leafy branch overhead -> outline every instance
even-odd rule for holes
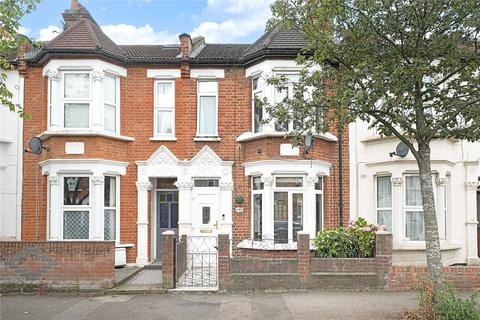
[[[2,0],[0,3],[0,104],[1,104],[7,107],[13,112],[18,112],[22,117],[27,116],[20,107],[12,102],[12,93],[8,90],[6,82],[7,78],[5,71],[13,68],[11,61],[16,59],[17,52],[21,46],[29,41],[29,39],[19,33],[20,25],[20,19],[27,14],[33,11],[40,0]]]

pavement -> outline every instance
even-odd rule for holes
[[[292,319],[397,319],[401,312],[416,307],[416,292],[395,292],[373,291],[365,292],[343,291],[296,291],[294,292],[266,292],[237,294],[229,293],[178,293],[139,295],[110,295],[94,296],[60,295],[31,296],[25,295],[12,295],[0,296],[0,320],[13,320],[50,319],[54,320],[87,319],[113,319],[117,320],[128,319],[179,319],[186,320],[219,319],[225,320],[234,319],[273,319],[277,320]]]
[[[142,269],[129,274],[129,276],[123,279],[120,283],[116,282],[116,287],[112,289],[107,290],[107,293],[111,293],[115,294],[122,293],[122,294],[135,293],[139,294],[144,293],[163,293],[167,291],[162,288],[162,269]],[[118,272],[116,269],[116,277]]]

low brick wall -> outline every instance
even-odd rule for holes
[[[389,268],[388,288],[392,290],[410,290],[415,288],[419,281],[428,279],[427,268],[422,266],[393,266]],[[480,266],[451,266],[443,268],[445,281],[457,289],[468,290],[480,290]]]
[[[95,290],[114,287],[115,262],[115,245],[114,241],[100,242],[68,242],[64,241],[60,242],[55,241],[45,242],[0,242],[0,287],[4,290],[15,290],[41,287],[47,290],[51,288],[73,290]]]

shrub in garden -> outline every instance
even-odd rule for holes
[[[379,226],[375,224],[368,223],[364,218],[360,217],[355,221],[355,220],[350,221],[349,225],[346,230],[351,235],[355,242],[357,247],[358,257],[374,257],[375,245],[376,231],[383,231],[385,230],[384,226]]]

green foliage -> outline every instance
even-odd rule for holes
[[[418,309],[404,312],[402,316],[402,320],[480,320],[480,305],[477,301],[478,297],[478,292],[472,292],[468,298],[463,298],[451,287],[447,285],[443,285],[439,290],[435,291],[431,283],[419,283],[419,305]]]
[[[18,32],[20,25],[19,20],[25,15],[33,11],[40,0],[2,0],[0,3],[0,104],[1,104],[7,107],[13,112],[17,111],[22,117],[28,117],[18,105],[11,102],[12,94],[8,89],[6,85],[6,75],[4,71],[5,70],[13,69],[7,58],[11,54],[17,52],[20,46],[29,40]]]
[[[328,230],[323,230],[317,234],[317,236],[314,241],[317,255],[324,258],[331,257],[345,258],[368,257],[374,257],[376,232],[384,229],[373,224],[368,223],[366,220],[360,217],[358,220],[350,222],[349,226],[346,229],[341,227]]]

